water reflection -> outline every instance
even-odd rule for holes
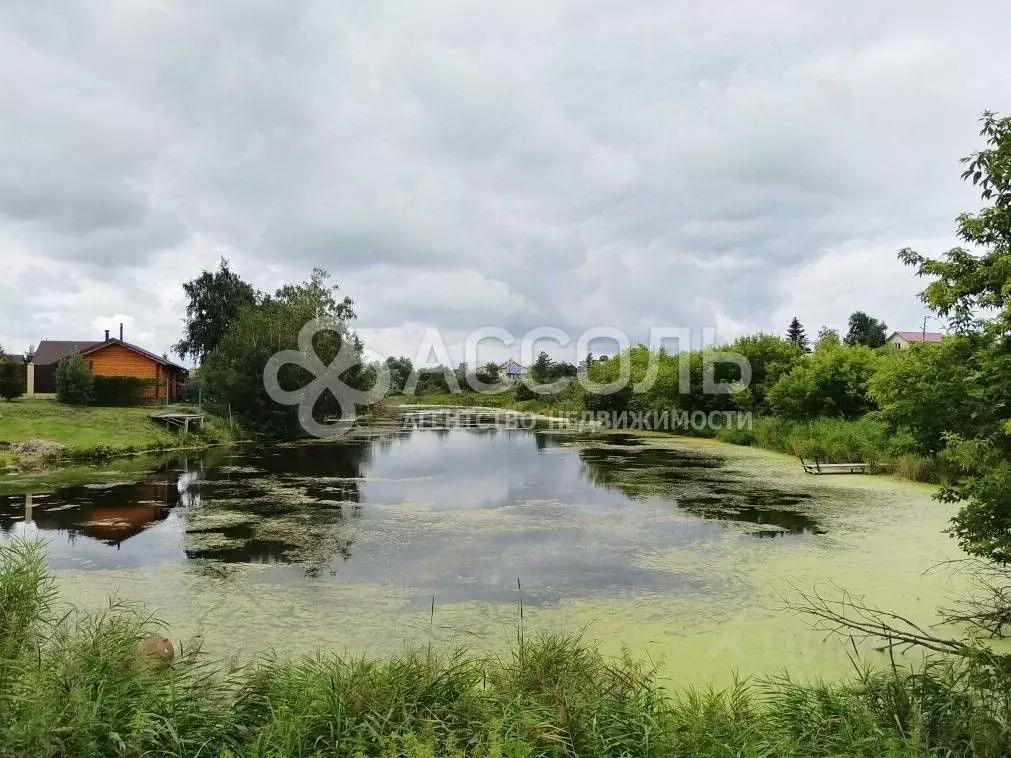
[[[734,525],[743,536],[789,538],[820,533],[820,526],[803,509],[811,494],[786,489],[730,469],[718,455],[678,448],[650,446],[638,438],[615,435],[590,440],[563,433],[534,433],[491,422],[496,417],[475,413],[466,428],[451,429],[438,414],[421,414],[408,425],[363,431],[359,438],[337,442],[215,452],[158,465],[138,481],[100,485],[69,485],[49,491],[0,496],[0,535],[39,534],[48,537],[54,565],[91,568],[155,565],[169,561],[280,565],[314,577],[337,573],[349,581],[385,582],[408,587],[439,585],[444,597],[506,599],[518,575],[541,579],[531,584],[534,602],[608,588],[659,588],[697,580],[639,568],[638,556],[673,547],[699,549]]]
[[[81,537],[116,547],[150,527],[166,519],[171,509],[187,500],[187,488],[196,481],[195,475],[185,471],[153,472],[149,481],[104,487],[85,485],[59,488],[54,494],[34,494],[28,491],[23,495],[0,497],[0,529],[6,534],[13,534],[19,525],[32,525],[39,530],[64,533],[71,542]],[[23,498],[23,513],[18,513],[15,505]]]
[[[605,437],[605,444],[580,449],[583,475],[598,486],[618,490],[631,499],[658,496],[667,497],[685,511],[703,518],[749,523],[767,527],[748,531],[750,535],[759,538],[780,537],[791,534],[818,534],[823,532],[815,520],[798,509],[812,497],[809,492],[785,489],[764,481],[759,487],[745,475],[727,469],[724,459],[714,453],[687,449],[675,450],[648,447],[641,438],[616,434]]]

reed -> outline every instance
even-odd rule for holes
[[[774,680],[737,683],[730,688],[665,691],[652,667],[630,657],[607,658],[580,636],[518,634],[516,647],[500,655],[480,655],[468,650],[408,652],[385,659],[322,653],[292,661],[267,656],[235,669],[213,664],[198,648],[184,649],[171,666],[161,669],[138,664],[136,643],[158,625],[139,608],[116,602],[97,615],[59,609],[40,545],[14,540],[0,548],[0,756],[412,756],[509,756],[1001,756],[1011,754],[1008,674],[978,668],[971,662],[933,658],[917,670],[862,670],[843,683],[797,683],[784,676]]]

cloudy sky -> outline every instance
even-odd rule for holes
[[[850,311],[864,308],[896,328],[917,329],[923,316],[916,279],[894,257],[905,244],[933,253],[952,245],[953,217],[978,201],[960,182],[958,158],[977,145],[977,118],[984,109],[1007,111],[1011,100],[1011,48],[1005,42],[1010,13],[1004,2],[739,0],[710,3],[669,0],[514,0],[508,2],[336,0],[6,0],[0,9],[0,340],[11,353],[44,339],[100,338],[102,330],[126,321],[127,338],[162,353],[178,338],[184,305],[180,284],[225,255],[245,278],[268,290],[324,265],[358,304],[360,331],[379,352],[414,354],[424,330],[435,326],[453,346],[473,327],[500,326],[518,335],[532,326],[558,326],[574,334],[590,326],[614,326],[638,337],[654,326],[713,328],[724,338],[759,329],[780,332],[795,313],[813,334],[822,324],[843,326]]]

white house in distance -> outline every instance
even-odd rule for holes
[[[896,350],[908,348],[911,343],[925,342],[930,343],[940,343],[944,335],[939,332],[911,331],[895,331],[888,338],[885,344]]]
[[[522,375],[523,369],[521,365],[513,359],[510,359],[499,365],[500,372],[508,382],[514,382]]]

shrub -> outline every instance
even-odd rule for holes
[[[9,401],[22,396],[25,390],[25,368],[23,364],[13,361],[0,361],[0,397]]]
[[[202,400],[202,394],[203,382],[199,374],[191,373],[180,389],[180,400],[185,403],[194,404],[199,404]]]
[[[516,383],[515,394],[516,400],[521,401],[525,401],[535,399],[539,395],[524,382],[521,381]]]
[[[768,392],[767,399],[771,408],[777,415],[796,420],[807,420],[822,417],[857,419],[874,408],[874,402],[868,394],[868,384],[880,362],[880,357],[867,347],[842,347],[826,343],[798,364],[787,374],[782,376]]]
[[[85,404],[91,401],[94,378],[92,371],[83,357],[78,354],[75,354],[58,365],[56,372],[56,382],[57,398],[59,402],[71,404]]]
[[[139,405],[143,401],[145,390],[158,384],[157,380],[138,377],[122,376],[93,376],[90,404],[101,406],[132,406]]]

